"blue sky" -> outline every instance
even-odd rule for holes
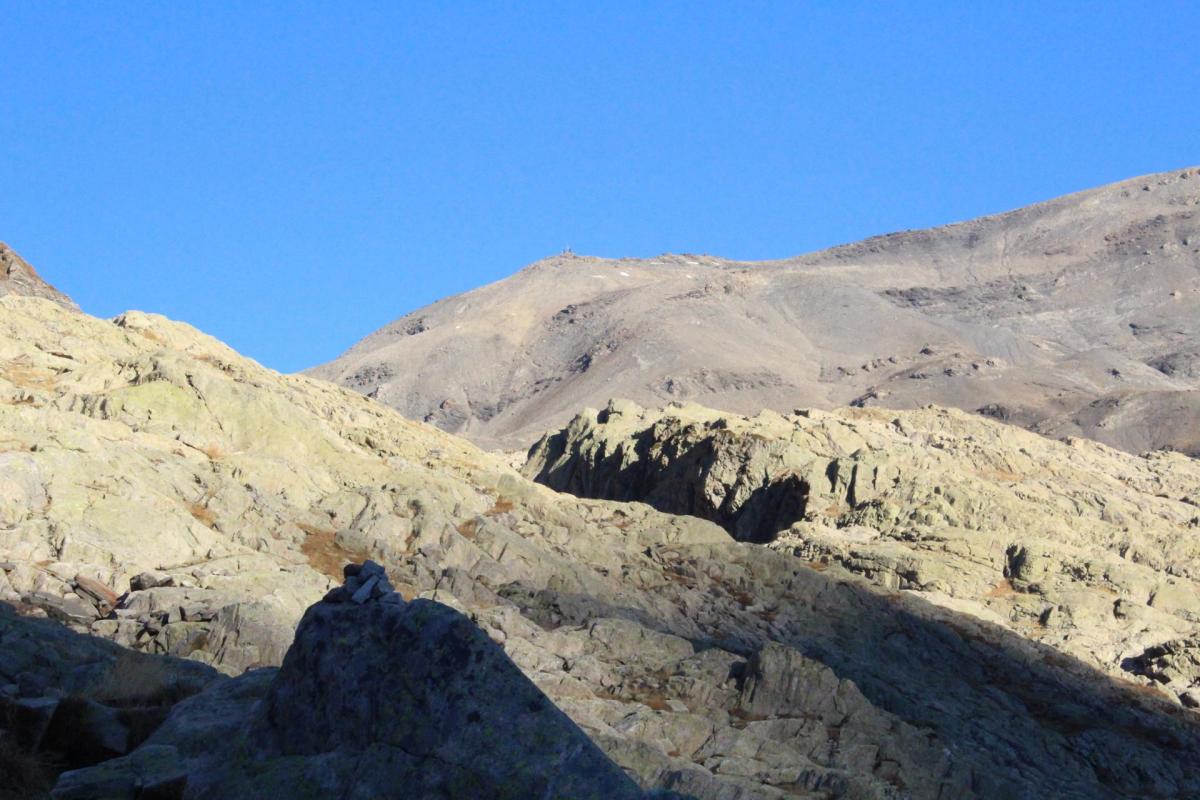
[[[1173,3],[470,3],[37,3],[0,1],[0,236],[91,313],[109,316],[134,307],[189,321],[270,366],[287,371],[329,360],[366,333],[421,304],[495,280],[562,248],[609,257],[693,251],[749,259],[787,256],[879,233],[957,221],[1128,177],[1200,163],[1200,3]]]

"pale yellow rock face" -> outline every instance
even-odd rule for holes
[[[533,448],[525,474],[586,496],[634,499],[636,482],[654,487],[641,498],[661,508],[673,498],[697,497],[697,508],[725,513],[749,503],[756,492],[794,477],[806,487],[805,514],[767,546],[822,566],[835,565],[864,576],[882,588],[915,592],[935,603],[1004,625],[1119,675],[1124,660],[1163,640],[1200,634],[1200,461],[1166,451],[1139,457],[1086,440],[1056,441],[964,412],[931,407],[910,411],[859,409],[737,416],[689,404],[649,411],[627,401],[614,401],[603,411],[587,411]],[[703,461],[685,466],[689,453],[704,451]]]
[[[321,381],[271,372],[193,328],[152,314],[131,311],[111,321],[88,317],[39,298],[0,297],[0,559],[17,563],[7,578],[16,593],[41,590],[70,595],[73,576],[85,573],[124,593],[132,576],[148,570],[166,571],[180,585],[217,592],[214,603],[269,601],[289,625],[337,579],[343,562],[369,556],[396,561],[451,534],[449,557],[473,566],[489,559],[454,527],[495,507],[504,481],[526,496],[525,504],[557,508],[558,497],[526,482],[501,461],[452,436],[405,419],[371,400]],[[725,535],[715,527],[672,521],[664,528],[684,531],[699,541],[722,541]],[[501,548],[506,570],[522,573],[521,540]],[[144,647],[178,649],[178,632],[168,632]],[[577,512],[568,511],[567,525],[581,525]],[[193,657],[221,659],[199,647]],[[618,570],[620,562],[611,554],[604,557]],[[410,585],[409,595],[429,587]],[[660,528],[647,536],[668,537]]]
[[[294,619],[331,584],[313,562],[331,572],[349,552],[336,541],[322,501],[342,491],[362,493],[417,470],[425,480],[428,467],[413,462],[439,452],[463,472],[491,463],[450,438],[407,421],[351,394],[316,381],[274,374],[188,326],[134,311],[109,322],[74,313],[48,301],[11,296],[0,298],[0,543],[0,557],[21,563],[10,577],[15,590],[62,589],[79,572],[98,577],[122,593],[132,576],[147,570],[164,570],[199,588],[220,588],[223,600],[275,599],[285,616]],[[456,501],[471,508],[488,506],[484,497],[455,484]]]

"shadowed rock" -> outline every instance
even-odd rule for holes
[[[307,610],[282,666],[267,684],[261,671],[230,681],[182,706],[147,745],[123,759],[64,775],[53,793],[57,800],[86,797],[102,789],[113,797],[138,797],[136,787],[114,792],[112,786],[139,782],[168,783],[186,774],[186,797],[256,798],[269,797],[504,799],[616,800],[642,798],[644,793],[526,678],[498,646],[464,616],[445,606],[425,599],[406,604],[389,587],[381,567],[369,562],[346,579],[350,584]],[[357,590],[368,585],[379,592],[361,598]],[[250,691],[239,699],[239,686]],[[176,758],[160,758],[173,750]]]

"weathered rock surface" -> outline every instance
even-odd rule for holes
[[[357,590],[350,586],[308,609],[280,670],[262,670],[226,683],[181,705],[145,745],[124,758],[63,775],[52,796],[60,800],[95,797],[103,790],[113,797],[137,798],[146,785],[159,786],[183,779],[179,798],[337,797],[484,800],[488,798],[583,800],[640,800],[644,793],[520,672],[500,648],[459,612],[425,599],[406,604],[389,588],[366,600],[353,600]]]
[[[172,704],[221,680],[214,669],[193,661],[133,653],[109,641],[72,632],[56,622],[20,617],[11,606],[0,602],[0,744],[28,754],[56,770],[84,767],[123,755],[138,747],[163,720]],[[5,775],[0,794],[7,797],[9,775]]]
[[[41,297],[52,300],[66,307],[76,309],[75,303],[68,297],[43,280],[36,270],[7,245],[0,241],[0,296],[12,294]]]
[[[1173,453],[1134,456],[1083,440],[1061,443],[961,412],[937,409],[894,412],[868,408],[743,418],[690,405],[648,411],[626,401],[612,401],[604,411],[588,411],[532,448],[525,473],[548,486],[582,496],[646,502],[664,511],[697,515],[722,523],[736,538],[761,542],[823,568],[832,564],[867,578],[882,588],[915,592],[940,605],[993,621],[1081,658],[1114,675],[1146,674],[1177,698],[1198,687],[1194,671],[1150,672],[1129,665],[1156,662],[1150,652],[1163,643],[1200,632],[1200,461]]]
[[[985,413],[1053,435],[1082,435],[1134,452],[1163,448],[1200,453],[1200,169],[1187,169],[1125,181],[995,216],[928,230],[890,234],[792,259],[752,263],[695,255],[668,255],[647,259],[603,259],[566,254],[538,262],[505,280],[421,308],[382,328],[312,374],[371,395],[415,419],[424,419],[489,447],[526,447],[549,428],[562,426],[580,409],[620,396],[651,406],[688,400],[739,413],[859,404],[908,409],[931,403]]]
[[[81,628],[149,652],[177,654],[232,672],[280,660],[303,610],[336,588],[346,561],[373,558],[405,599],[429,597],[467,614],[642,789],[670,789],[707,800],[759,798],[1180,797],[1199,794],[1200,731],[1193,712],[998,625],[871,582],[833,561],[813,567],[791,553],[734,541],[714,522],[657,511],[646,504],[580,499],[532,483],[494,456],[342,388],[264,369],[187,326],[142,313],[98,321],[39,299],[0,297],[0,590],[15,601],[34,592],[80,601],[77,575],[97,580],[119,595],[114,610]],[[195,741],[224,737],[233,711],[266,696],[273,673],[254,669],[178,705],[145,748],[123,775],[181,759]],[[1172,593],[1165,565],[1153,568],[1164,615],[1147,620],[1173,619],[1185,596]],[[1186,637],[1169,624],[1145,646]],[[956,437],[948,430],[921,447],[935,453]]]

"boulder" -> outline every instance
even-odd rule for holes
[[[101,615],[95,605],[81,598],[63,597],[43,591],[34,591],[22,595],[21,600],[27,604],[42,609],[51,618],[65,623],[88,626]]]
[[[50,796],[54,800],[155,800],[182,800],[187,784],[187,777],[176,749],[170,746],[154,745],[140,748],[128,757],[109,761],[92,768],[70,771],[61,775]]]
[[[332,797],[352,788],[341,783],[354,776],[354,791],[363,796],[395,796],[395,787],[406,786],[407,797],[518,798],[637,798],[642,793],[551,701],[528,680],[498,646],[465,617],[442,604],[418,599],[412,602],[320,603],[308,611],[255,724],[254,735],[266,753],[281,757],[341,753],[348,765],[327,784]]]
[[[104,583],[84,575],[76,575],[73,584],[76,592],[82,596],[87,598],[95,605],[102,615],[106,615],[118,603],[118,595]]]
[[[404,603],[395,592],[356,601],[363,588],[387,581],[372,569],[347,576],[358,588],[334,595],[308,609],[279,671],[253,671],[180,703],[162,728],[130,755],[63,775],[52,796],[58,800],[88,797],[144,798],[145,786],[164,786],[189,798],[329,797],[458,799],[641,800],[645,793],[533,684],[491,639],[462,614],[431,600]]]
[[[167,573],[159,571],[148,571],[137,574],[130,580],[130,587],[131,591],[142,591],[159,587],[163,587],[172,586],[174,582],[172,577]]]

